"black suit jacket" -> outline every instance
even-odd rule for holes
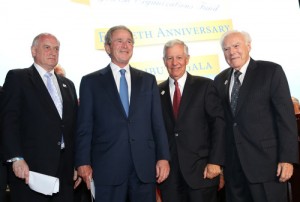
[[[234,117],[231,112],[229,100],[229,88],[232,68],[228,68],[215,77],[215,84],[220,94],[225,111],[226,125],[226,155],[225,176],[226,180],[231,180],[228,176],[231,166],[235,164],[230,159],[235,144],[241,165],[248,180],[252,183],[266,182],[275,179],[277,166],[278,162],[285,162],[294,163],[298,161],[297,130],[293,107],[287,80],[283,70],[281,66],[272,62],[262,61],[255,61],[251,59],[246,72],[241,88],[237,105],[236,116]]]
[[[3,101],[1,105],[1,111],[3,119],[2,124],[2,139],[4,147],[4,159],[7,160],[16,157],[23,157],[27,163],[30,170],[53,176],[57,176],[61,152],[60,142],[63,133],[65,144],[64,153],[66,157],[65,165],[67,165],[67,171],[65,174],[66,180],[72,184],[73,166],[73,144],[74,126],[76,118],[77,102],[77,98],[75,88],[71,81],[63,77],[56,75],[61,92],[63,101],[63,117],[61,119],[43,81],[33,64],[30,68],[11,70],[7,73],[6,79],[3,87],[4,91],[3,96]]]
[[[3,147],[1,137],[0,139],[0,163],[2,163],[3,153],[2,155],[3,149]],[[0,86],[0,107],[1,105],[3,91],[2,86]],[[1,136],[1,123],[2,119],[0,115],[0,138]],[[1,112],[0,110],[0,114],[1,116]],[[0,109],[1,111],[1,107]]]
[[[173,159],[178,157],[180,168],[183,176],[185,180],[190,187],[195,189],[217,185],[219,181],[218,177],[211,180],[207,179],[203,179],[203,174],[205,166],[209,163],[214,164],[223,165],[224,161],[224,130],[225,128],[224,115],[220,100],[217,95],[216,89],[214,88],[212,80],[207,78],[195,76],[188,74],[182,95],[179,111],[178,119],[175,122],[172,106],[169,88],[169,79],[159,85],[164,120],[168,136],[171,154],[171,160],[170,164],[171,168],[170,175],[172,175],[172,166],[174,166]],[[171,186],[167,180],[162,184],[161,189],[165,186]]]

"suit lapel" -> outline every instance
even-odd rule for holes
[[[195,89],[193,89],[193,80],[192,76],[188,73],[187,74],[187,78],[184,86],[184,90],[183,90],[181,99],[179,108],[178,119],[179,120],[182,115],[183,115],[185,110],[189,104],[189,103],[192,98],[193,93]]]
[[[130,100],[129,111],[129,115],[134,113],[134,109],[136,109],[137,98],[139,97],[138,94],[140,91],[140,90],[142,83],[142,78],[139,72],[134,69],[135,68],[130,67],[131,83],[131,93]]]
[[[239,96],[237,106],[236,113],[237,115],[242,106],[246,101],[247,100],[247,96],[253,85],[251,85],[251,82],[256,79],[255,78],[254,70],[256,66],[254,61],[255,60],[251,59],[246,72],[242,85],[239,92]]]
[[[63,103],[63,112],[62,117],[63,115],[62,119],[66,113],[65,113],[67,110],[68,104],[68,100],[72,99],[71,98],[70,92],[69,88],[68,90],[69,86],[67,86],[64,82],[61,77],[57,76],[57,74],[55,74],[55,75],[57,79],[61,94]]]
[[[161,84],[161,87],[160,94],[161,100],[163,103],[163,105],[170,119],[174,121],[175,122],[174,114],[173,112],[173,108],[171,100],[169,85],[169,79],[165,81]]]
[[[224,83],[225,91],[224,89],[225,95],[226,105],[228,110],[229,110],[231,115],[233,116],[230,103],[230,96],[229,92],[231,81],[231,77],[233,70],[233,68],[229,68],[227,72],[226,77]]]
[[[29,75],[29,77],[33,85],[36,89],[38,94],[39,94],[41,99],[43,100],[40,102],[45,104],[45,109],[49,110],[49,113],[53,113],[57,115],[60,118],[59,114],[51,97],[41,77],[33,64],[29,69],[28,73]]]
[[[100,76],[103,76],[103,78],[98,81],[102,83],[101,86],[104,86],[106,92],[111,99],[110,99],[111,101],[122,114],[126,117],[127,117],[121,101],[118,90],[116,84],[110,65],[107,66],[107,67],[100,71]]]

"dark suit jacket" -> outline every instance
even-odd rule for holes
[[[3,147],[1,137],[0,139],[0,163],[2,163],[3,153],[2,154],[3,150]],[[0,107],[1,105],[3,91],[2,86],[0,86]],[[1,136],[1,121],[2,119],[0,115],[0,117],[0,138]],[[0,110],[0,114],[1,116],[1,112]],[[1,107],[0,109],[1,111]]]
[[[76,92],[73,83],[67,79],[56,75],[61,92],[63,101],[63,118],[61,119],[43,81],[33,64],[30,68],[11,70],[8,73],[3,87],[4,91],[1,109],[3,120],[2,125],[4,152],[4,159],[7,160],[16,157],[23,157],[28,165],[30,170],[53,176],[56,176],[59,165],[61,152],[60,143],[62,134],[63,134],[65,143],[65,148],[64,152],[66,156],[66,160],[65,165],[69,165],[65,176],[69,183],[73,182],[72,178],[73,174],[73,145],[74,125],[76,120],[77,100]]]
[[[76,152],[75,156],[76,166],[85,165],[91,165],[93,169],[93,176],[96,185],[113,185],[120,184],[126,180],[132,170],[132,161],[136,172],[142,182],[155,182],[155,177],[156,173],[155,166],[157,160],[165,159],[169,159],[168,145],[165,128],[163,122],[157,84],[154,76],[130,67],[131,81],[131,93],[129,113],[129,117],[127,118],[121,102],[120,98],[110,66],[83,77],[80,86],[80,103],[78,115],[78,127],[76,137]]]
[[[161,100],[162,104],[164,121],[167,131],[171,154],[171,171],[170,175],[172,175],[172,168],[173,164],[172,159],[178,154],[179,165],[183,176],[185,180],[191,188],[198,189],[202,187],[207,187],[217,185],[219,181],[218,177],[212,180],[207,179],[203,179],[203,174],[205,166],[209,163],[219,165],[223,165],[224,161],[224,130],[225,128],[224,115],[220,100],[217,95],[216,90],[213,85],[213,81],[207,78],[195,76],[188,74],[182,95],[179,111],[178,119],[175,122],[169,88],[169,79],[159,85]],[[165,186],[169,186],[168,179],[162,184],[161,189]]]
[[[266,182],[275,179],[277,166],[278,162],[285,162],[294,163],[298,161],[297,130],[293,107],[287,80],[283,70],[281,66],[272,62],[262,61],[255,61],[251,59],[244,78],[240,91],[235,118],[232,114],[229,101],[229,87],[232,68],[228,68],[215,77],[215,82],[222,100],[227,124],[226,133],[226,157],[225,176],[226,180],[231,180],[227,177],[230,169],[234,162],[230,162],[233,145],[235,143],[242,168],[248,180],[252,183]]]

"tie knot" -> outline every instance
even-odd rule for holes
[[[177,88],[178,84],[178,81],[176,80],[175,79],[174,84]]]
[[[45,77],[47,78],[51,78],[53,74],[51,72],[47,72],[46,74],[45,72]]]
[[[237,71],[234,72],[234,77],[237,78],[242,74],[241,72],[237,70]]]
[[[126,71],[125,69],[121,69],[120,72],[121,76],[124,76]]]

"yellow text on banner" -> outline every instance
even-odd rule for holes
[[[214,76],[220,72],[219,59],[218,55],[207,55],[205,56],[196,56],[190,57],[189,63],[186,68],[187,72],[188,72],[193,75],[203,76],[207,77],[211,77]],[[130,65],[136,68],[147,72],[153,74],[156,78],[158,82],[165,80],[168,78],[168,72],[162,60],[160,61],[153,61],[137,62],[131,61]]]
[[[135,46],[143,46],[148,45],[163,44],[167,41],[175,38],[179,38],[186,42],[193,41],[216,40],[220,38],[222,34],[232,29],[232,20],[216,20],[214,21],[206,21],[175,25],[177,24],[169,25],[164,25],[142,26],[134,26],[129,28],[133,33],[134,38],[135,42]],[[104,41],[105,35],[109,28],[99,28],[95,30],[95,49],[104,49]]]

